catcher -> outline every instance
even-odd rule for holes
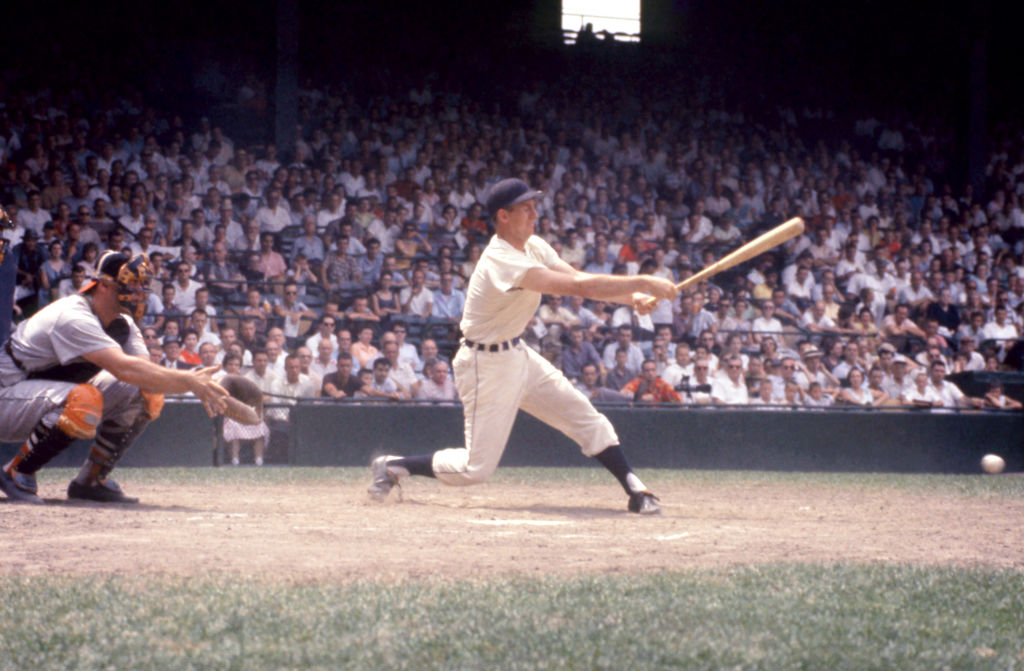
[[[0,468],[0,489],[13,501],[43,503],[37,492],[35,473],[76,439],[93,439],[89,455],[67,490],[67,498],[106,502],[134,503],[108,475],[149,423],[160,415],[164,393],[194,393],[211,416],[224,412],[230,401],[229,392],[212,378],[218,367],[180,371],[151,364],[137,322],[144,313],[151,271],[147,256],[109,250],[98,259],[94,275],[78,293],[56,301],[20,324],[13,335],[0,346],[0,441],[23,443],[13,458]],[[243,406],[239,419],[248,421],[255,412]]]

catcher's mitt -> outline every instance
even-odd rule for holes
[[[243,425],[254,425],[262,422],[263,406],[263,395],[258,386],[252,381],[240,375],[225,375],[218,383],[229,393],[229,397],[225,399],[226,405],[224,415]]]

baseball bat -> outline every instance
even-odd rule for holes
[[[686,279],[675,285],[678,292],[703,280],[761,254],[779,245],[804,232],[805,226],[803,219],[799,217],[794,217],[740,247]]]

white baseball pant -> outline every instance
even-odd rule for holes
[[[465,447],[439,450],[433,454],[432,467],[437,479],[446,484],[463,486],[482,483],[494,472],[504,451],[518,411],[523,410],[567,435],[579,445],[584,455],[593,456],[620,441],[609,420],[595,409],[588,398],[573,386],[563,373],[531,348],[521,342],[509,350],[495,352],[481,351],[462,345],[453,362],[455,383],[464,407]]]

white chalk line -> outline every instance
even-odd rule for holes
[[[573,524],[568,521],[534,520],[520,520],[510,519],[508,520],[469,520],[470,524],[475,524],[491,526],[559,526]]]

